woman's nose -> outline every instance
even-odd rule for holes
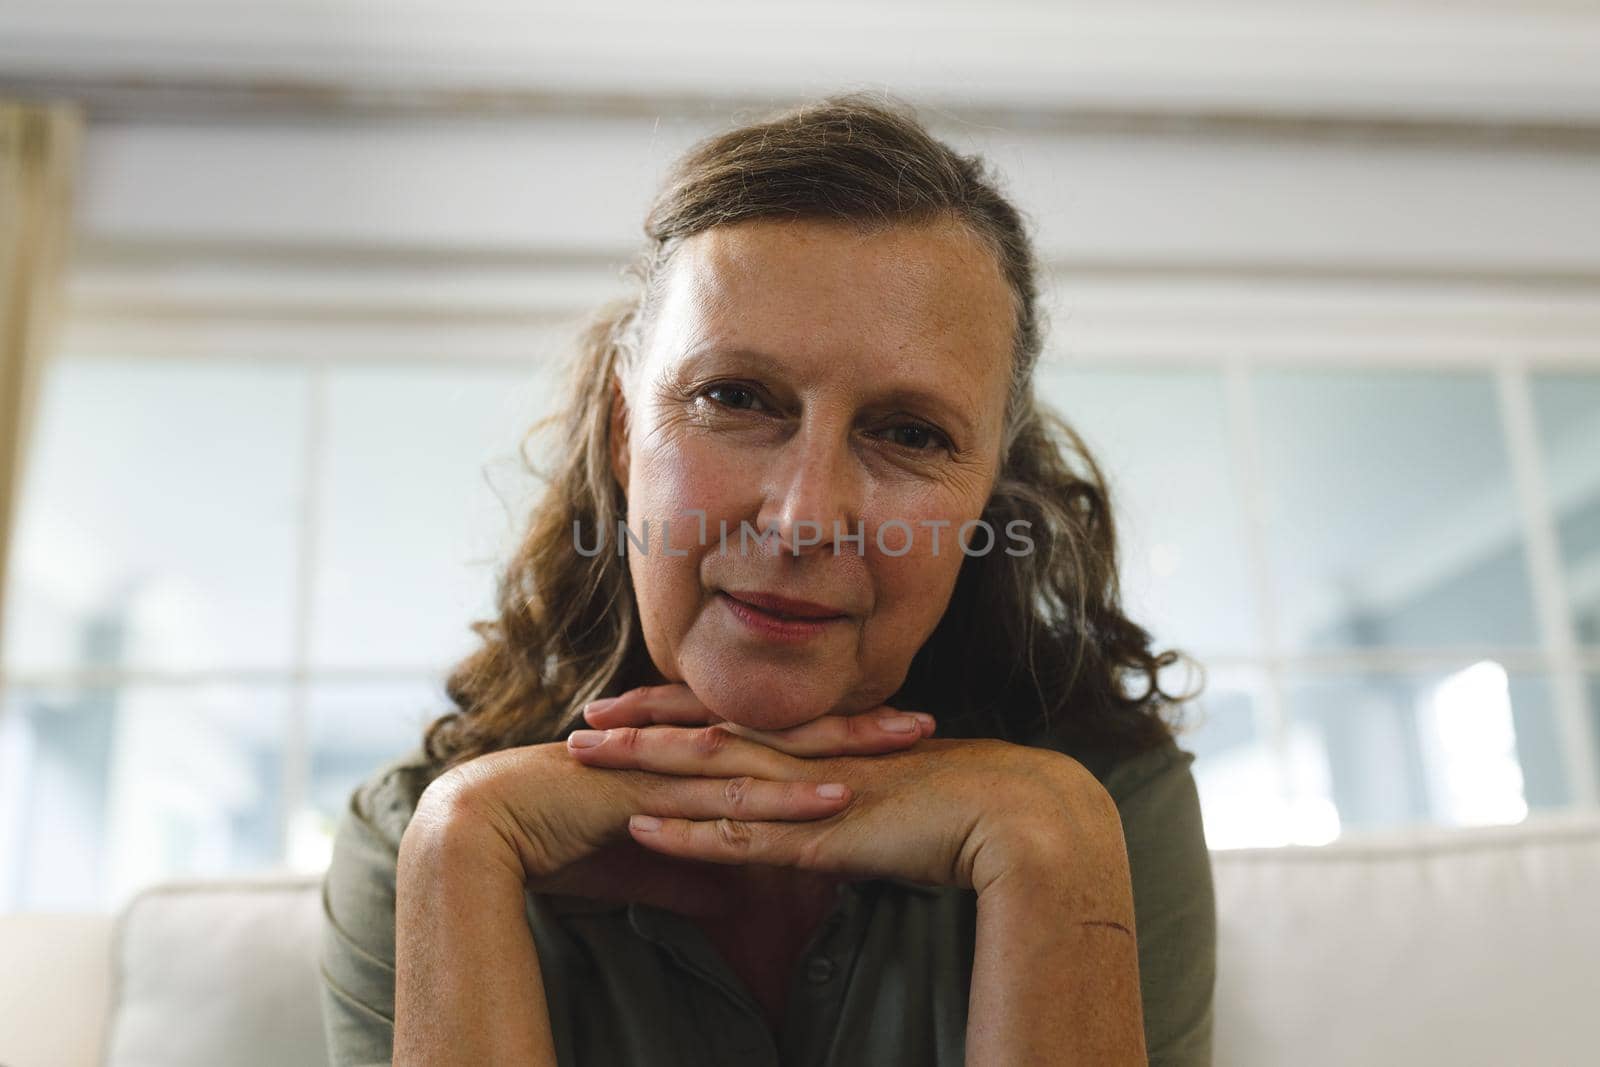
[[[757,519],[757,529],[764,536],[774,530],[782,551],[799,554],[833,546],[837,538],[855,537],[860,522],[862,482],[861,473],[846,436],[840,433],[801,431],[792,436],[777,452],[766,477],[761,511]],[[849,551],[854,541],[841,541],[838,552]]]

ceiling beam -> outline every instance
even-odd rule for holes
[[[1340,0],[1308,0],[1288,6],[1218,0],[1201,3],[992,0],[982,5],[880,0],[870,4],[817,0],[800,11],[727,0],[688,0],[668,5],[622,0],[555,6],[524,0],[324,0],[314,5],[267,0],[247,5],[184,0],[58,0],[0,7],[0,92],[81,98],[102,118],[327,114],[482,115],[583,113],[724,115],[745,108],[762,109],[843,89],[883,91],[978,122],[994,116],[1096,130],[1167,123],[1305,136],[1437,137],[1592,144],[1600,119],[1600,12],[1590,0],[1480,0],[1471,4],[1368,5]]]

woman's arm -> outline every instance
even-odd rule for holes
[[[1212,1055],[1217,926],[1211,867],[1196,783],[1190,769],[1195,756],[1175,746],[1163,746],[1114,766],[1103,778],[1121,813],[1134,890],[1147,1049],[1152,1067],[1211,1067]]]
[[[395,878],[398,848],[410,815],[434,771],[418,751],[399,759],[353,790],[336,830],[331,861],[322,884],[323,925],[321,959],[321,999],[330,1067],[384,1067],[393,1059],[394,997]]]
[[[402,840],[397,871],[394,1067],[475,1063],[511,1063],[555,1067],[557,1062],[536,948],[525,915],[523,867],[516,850],[459,788],[429,789]]]
[[[821,792],[811,783],[746,777],[734,784],[721,775],[666,776],[643,772],[607,773],[581,764],[558,742],[505,749],[480,756],[438,776],[423,792],[400,842],[396,869],[394,1061],[397,1067],[466,1063],[512,1063],[554,1067],[557,1061],[538,957],[526,910],[526,891],[604,896],[622,889],[628,897],[656,903],[708,898],[716,884],[705,871],[642,850],[628,838],[628,819],[638,813],[708,821],[746,815],[781,823],[834,816],[852,801],[847,790]]]
[[[1144,1064],[1146,1060],[1131,882],[1115,805],[1104,795],[1072,804],[1072,816],[1017,837],[997,875],[979,890],[976,941],[969,1007],[966,1060],[970,1064]]]

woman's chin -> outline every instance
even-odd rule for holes
[[[755,730],[774,731],[786,729],[804,724],[829,713],[830,703],[798,705],[788,701],[781,705],[772,703],[753,704],[746,693],[738,701],[721,708],[706,700],[708,704],[723,720]]]
[[[716,675],[700,683],[689,671],[685,680],[703,704],[726,721],[752,729],[767,731],[781,730],[800,725],[831,713],[838,713],[843,694],[834,691],[822,692],[817,687],[790,679],[766,678],[759,671],[741,676],[738,672]]]

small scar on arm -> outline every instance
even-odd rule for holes
[[[1080,926],[1089,926],[1110,927],[1132,936],[1132,931],[1126,926],[1118,922],[1106,920],[1085,920],[1080,922]]]

